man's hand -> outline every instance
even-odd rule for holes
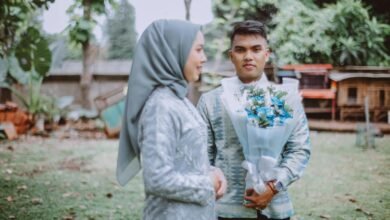
[[[225,193],[227,189],[227,181],[223,173],[219,168],[215,167],[212,166],[210,170],[210,175],[213,181],[214,187],[214,189],[216,193],[216,198],[217,200],[222,197]]]
[[[266,208],[269,203],[272,199],[275,194],[275,193],[267,183],[266,186],[266,191],[261,194],[255,193],[257,192],[253,190],[255,189],[247,189],[245,194],[244,199],[250,202],[251,203],[245,204],[245,207],[250,208],[262,209]]]

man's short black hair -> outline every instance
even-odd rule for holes
[[[262,36],[266,41],[267,39],[266,28],[264,24],[262,22],[254,20],[248,20],[240,22],[239,22],[235,24],[232,32],[231,33],[230,37],[231,45],[236,34],[237,35],[250,35],[255,34],[253,35],[258,35]]]

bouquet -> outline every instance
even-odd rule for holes
[[[242,83],[235,77],[222,80],[223,93],[220,96],[230,118],[239,140],[243,147],[243,152],[246,160],[241,165],[247,170],[246,181],[246,188],[252,188],[258,193],[265,192],[267,182],[278,178],[278,160],[292,130],[294,121],[294,109],[300,102],[300,97],[298,93],[298,81],[291,79],[285,80],[281,85],[271,85],[265,77],[255,84],[243,88]]]
[[[243,92],[247,102],[245,109],[249,122],[255,126],[261,127],[263,128],[283,125],[286,119],[292,118],[292,110],[285,102],[284,98],[288,93],[284,91],[277,90],[272,86],[267,87],[268,93],[267,95],[265,90],[261,88],[256,88],[254,85],[243,91]],[[270,101],[266,98],[269,93]]]

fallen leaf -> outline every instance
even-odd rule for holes
[[[72,192],[69,192],[65,193],[61,196],[65,198],[71,196],[72,194]]]
[[[9,196],[6,198],[8,202],[13,202],[13,197],[11,196]]]
[[[349,201],[353,203],[356,203],[357,201],[357,200],[353,198],[349,198]]]
[[[77,197],[81,194],[80,193],[74,192],[68,192],[66,194],[65,192],[62,196],[65,198],[70,197]]]
[[[7,218],[10,219],[16,219],[16,217],[12,215],[11,215]]]
[[[12,174],[13,173],[12,169],[6,169],[6,173],[8,174]]]
[[[112,198],[113,197],[112,193],[107,193],[106,196],[108,198]]]
[[[7,150],[14,151],[14,149],[12,145],[10,145],[6,148],[9,149]]]
[[[22,191],[27,189],[27,186],[25,185],[21,185],[23,186],[18,186],[17,189],[18,191]]]
[[[43,200],[40,198],[34,198],[30,201],[35,205],[38,205],[43,203]]]
[[[92,200],[95,196],[95,194],[93,193],[88,193],[86,196],[87,199]]]
[[[373,214],[367,211],[360,207],[355,209],[355,210],[359,212],[363,212],[365,215],[369,216],[373,216]]]
[[[72,216],[68,215],[67,216],[63,216],[62,219],[65,220],[72,220],[76,219]]]
[[[330,219],[332,217],[329,215],[321,215],[318,217],[326,219]]]

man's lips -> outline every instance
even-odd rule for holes
[[[251,64],[245,64],[242,66],[246,69],[251,69],[257,67],[255,65]]]

